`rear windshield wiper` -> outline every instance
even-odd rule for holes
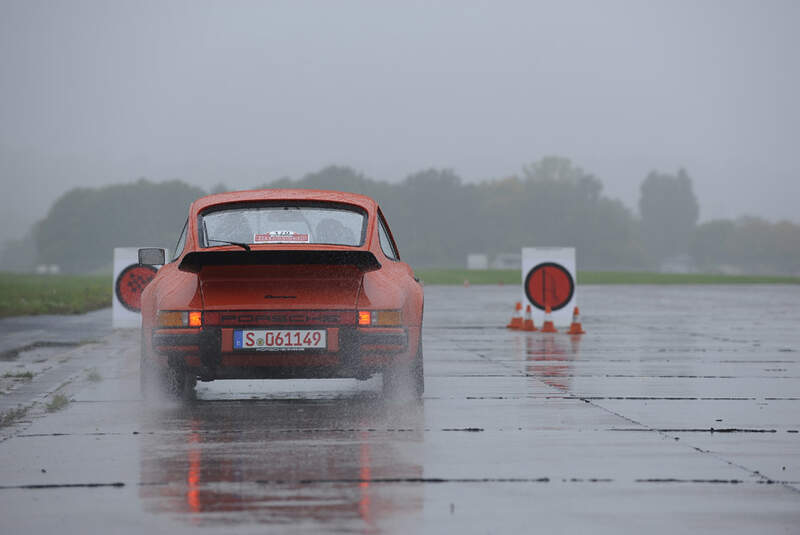
[[[208,237],[208,232],[206,222],[203,218],[202,223],[203,236],[205,237],[205,242],[214,242],[221,243],[238,246],[244,249],[250,253],[251,249],[249,245],[245,243],[229,241],[226,240],[212,239]]]
[[[211,242],[223,243],[225,244],[237,246],[244,248],[246,251],[250,252],[251,250],[250,246],[248,244],[239,242],[235,242],[231,241],[206,238],[206,241]]]

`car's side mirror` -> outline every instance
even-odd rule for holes
[[[140,248],[138,251],[138,256],[139,264],[146,265],[159,266],[165,264],[165,249],[159,248]]]

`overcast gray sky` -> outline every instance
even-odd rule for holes
[[[694,181],[703,220],[751,214],[800,222],[800,142],[800,1],[556,1],[346,2],[60,1],[0,1],[0,240],[20,236],[69,188],[123,182],[142,176],[155,180],[179,178],[206,188],[220,181],[239,189],[284,176],[298,177],[332,163],[350,165],[376,179],[395,180],[430,166],[452,168],[468,181],[518,174],[522,166],[550,154],[564,155],[605,182],[606,192],[636,210],[639,184],[651,169],[673,172],[683,165]]]

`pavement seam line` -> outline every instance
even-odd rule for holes
[[[671,439],[675,442],[679,442],[679,437],[672,436],[665,432],[659,430],[601,405],[588,398],[573,394],[568,388],[561,389],[549,384],[540,377],[534,374],[526,373],[525,376],[533,378],[547,387],[556,391],[572,395],[590,405],[631,423],[642,428],[642,431],[648,431],[660,434]],[[751,476],[755,476],[765,483],[778,483],[788,490],[795,493],[800,493],[800,489],[784,482],[777,482],[761,473],[757,470],[754,470],[713,453],[707,450],[702,449],[687,443],[681,445],[690,448],[696,452],[703,454],[728,465],[746,472]],[[469,353],[473,353],[485,360],[499,365],[512,371],[517,371],[503,361],[497,361],[478,351],[472,351],[458,344],[458,341],[451,341],[461,350]]]

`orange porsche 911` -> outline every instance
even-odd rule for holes
[[[161,389],[176,397],[192,396],[197,380],[279,378],[366,378],[382,373],[384,394],[399,390],[400,384],[419,398],[424,390],[422,340],[423,291],[411,268],[401,260],[389,227],[375,200],[363,195],[316,190],[258,190],[210,195],[196,200],[191,206],[172,259],[167,264],[163,249],[139,249],[139,263],[163,266],[141,295],[142,329],[141,375],[143,395],[148,396]]]

